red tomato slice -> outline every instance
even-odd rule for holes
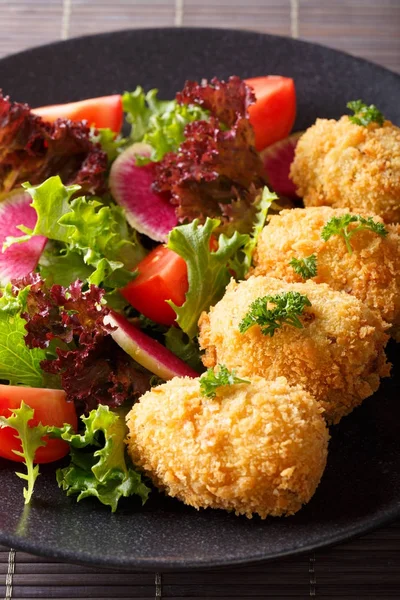
[[[66,393],[62,390],[35,388],[18,386],[0,385],[0,416],[11,417],[11,409],[19,408],[22,401],[34,410],[34,417],[29,424],[33,426],[41,422],[44,425],[52,425],[60,427],[65,423],[71,424],[76,432],[78,423],[74,404],[66,401]],[[50,439],[45,436],[46,446],[38,448],[35,457],[35,463],[46,463],[55,461],[66,455],[69,450],[69,445],[62,440]],[[0,428],[0,456],[18,462],[22,462],[23,458],[16,455],[13,450],[21,450],[21,442],[15,438],[16,432],[12,427]]]
[[[120,95],[112,95],[63,104],[46,106],[32,109],[32,112],[40,116],[46,121],[53,122],[59,118],[66,118],[75,121],[79,121],[84,120],[88,121],[89,125],[98,128],[109,128],[116,133],[120,132],[122,126],[123,118],[122,100]]]
[[[147,317],[158,323],[166,325],[173,325],[177,315],[165,300],[172,300],[177,306],[181,306],[185,300],[185,295],[188,289],[187,264],[178,254],[164,246],[158,246],[145,258],[141,261],[137,267],[139,274],[134,280],[121,290],[122,295],[131,305]]]
[[[245,80],[248,85],[253,88],[256,96],[256,102],[249,107],[249,118],[255,132],[255,147],[259,151],[272,144],[288,136],[294,124],[296,113],[296,98],[295,85],[293,79],[280,76],[274,76],[270,76],[258,77]]]

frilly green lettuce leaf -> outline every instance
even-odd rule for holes
[[[47,427],[40,424],[31,428],[28,424],[34,415],[34,410],[28,406],[22,401],[19,409],[10,409],[13,414],[9,417],[0,416],[0,427],[10,427],[16,430],[16,437],[21,441],[22,451],[13,450],[15,454],[23,458],[28,473],[16,472],[16,475],[27,482],[27,486],[23,491],[26,505],[30,502],[33,492],[35,483],[39,473],[39,465],[34,466],[34,461],[36,450],[47,443],[42,438],[47,432]],[[23,387],[20,394],[23,395]]]
[[[27,235],[16,238],[8,238],[5,247],[28,239],[32,236],[40,234],[55,243],[46,249],[44,259],[40,261],[39,272],[43,263],[46,276],[51,278],[54,282],[67,285],[76,279],[77,273],[80,278],[84,275],[88,282],[110,288],[122,287],[135,277],[134,270],[139,261],[144,257],[145,251],[138,241],[135,233],[130,231],[122,208],[114,204],[104,205],[99,198],[73,197],[79,190],[80,186],[64,186],[58,176],[54,176],[38,186],[23,185],[33,199],[32,205],[39,216],[34,231],[21,228]],[[62,273],[58,270],[62,263],[67,269]],[[79,257],[82,263],[79,269]]]
[[[205,225],[200,225],[198,218],[189,224],[176,227],[169,234],[167,246],[181,256],[187,262],[189,287],[184,304],[180,308],[171,301],[168,302],[177,314],[177,322],[183,331],[191,338],[197,335],[198,328],[197,324],[202,311],[206,311],[213,305],[220,300],[231,277],[228,264],[240,249],[248,242],[249,235],[236,232],[229,238],[222,233],[218,239],[218,249],[214,251],[210,250],[211,236],[220,224],[220,220],[207,218]]]
[[[138,495],[145,504],[150,490],[141,480],[141,475],[128,465],[125,453],[125,439],[127,431],[123,412],[113,412],[107,406],[99,405],[97,409],[91,411],[87,417],[81,417],[86,429],[82,434],[76,434],[69,425],[59,428],[50,428],[51,435],[67,441],[71,447],[71,464],[57,471],[57,480],[60,487],[70,495],[78,494],[78,501],[90,496],[96,497],[100,502],[111,507],[113,513],[117,508],[120,498]]]
[[[92,267],[85,264],[79,251],[71,250],[62,247],[58,247],[54,244],[49,243],[45,249],[39,261],[39,268],[41,276],[46,281],[49,286],[56,284],[68,287],[70,283],[77,280],[86,281],[91,275],[93,271]]]
[[[132,126],[130,137],[132,142],[141,141],[150,145],[153,149],[150,157],[140,157],[137,163],[142,164],[151,161],[160,161],[167,152],[175,151],[184,140],[184,130],[186,125],[191,122],[208,118],[208,112],[199,107],[192,104],[185,105],[179,104],[175,100],[163,101],[157,98],[158,90],[153,89],[146,93],[139,85],[134,92],[125,92],[122,98],[123,107],[127,115],[127,120]]]
[[[125,92],[122,96],[122,103],[123,109],[126,114],[126,120],[131,126],[130,136],[132,143],[137,142],[142,140],[149,127],[149,119],[155,111],[154,105],[152,110],[147,102],[146,94],[141,86],[137,86],[133,92]],[[159,101],[158,112],[162,112],[168,106],[169,101],[163,102]]]
[[[54,176],[37,186],[32,186],[28,183],[21,184],[30,195],[32,199],[31,205],[35,210],[37,214],[37,222],[34,230],[30,230],[25,227],[18,227],[27,235],[13,240],[19,242],[23,239],[28,239],[34,235],[41,235],[57,241],[68,243],[68,238],[69,232],[59,222],[60,218],[71,211],[70,202],[72,196],[82,188],[78,185],[64,186],[58,176]],[[8,238],[7,244],[14,238]]]
[[[116,159],[118,155],[126,145],[126,140],[119,135],[116,136],[115,132],[108,128],[100,128],[91,132],[91,138],[92,142],[100,144],[102,149],[107,155],[108,162],[111,163]]]
[[[26,295],[30,288],[23,290],[16,298],[11,292],[11,283],[2,292],[0,299],[0,380],[6,381],[11,385],[24,385],[34,387],[43,387],[45,382],[45,375],[40,367],[40,362],[46,358],[46,354],[44,350],[38,348],[30,349],[26,346],[24,338],[27,333],[25,328],[26,322],[20,315],[21,311],[24,307]]]
[[[269,210],[274,201],[278,200],[278,196],[273,192],[270,191],[267,186],[264,186],[263,190],[256,204],[256,212],[252,231],[247,242],[239,253],[236,254],[230,262],[230,267],[234,272],[237,279],[243,279],[248,272],[252,264],[253,255],[258,241],[259,236],[265,224]]]

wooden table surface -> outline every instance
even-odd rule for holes
[[[206,26],[240,28],[285,35],[321,43],[368,59],[400,73],[400,0],[142,0],[0,0],[0,57],[37,45],[81,35],[128,28],[175,26]],[[382,600],[400,598],[400,524],[397,523],[354,541],[304,556],[246,568],[171,574],[117,573],[58,563],[0,547],[0,595],[6,599],[57,598],[66,600],[74,598],[176,598],[220,599],[281,598],[366,599]]]

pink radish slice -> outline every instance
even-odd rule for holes
[[[175,212],[175,208],[171,205],[167,196],[153,191],[152,186],[155,176],[155,163],[150,163],[143,166],[136,165],[136,159],[137,155],[148,156],[150,152],[148,144],[136,143],[123,152],[113,163],[110,173],[109,183],[112,195],[117,203],[125,209],[128,222],[135,229],[156,241],[165,242],[170,231],[177,225],[178,221]]]
[[[290,166],[294,159],[296,145],[303,132],[298,132],[266,148],[261,154],[265,170],[267,174],[269,184],[273,190],[279,195],[291,198],[298,198],[295,185],[291,180],[289,176],[290,170]]]
[[[121,315],[113,311],[105,317],[104,322],[117,328],[111,334],[115,342],[138,363],[159,377],[165,380],[169,380],[176,376],[183,377],[197,377],[200,375],[164,346],[144,333]]]
[[[32,200],[29,194],[21,190],[12,193],[3,200],[0,201],[0,285],[4,286],[12,279],[26,276],[35,269],[46,244],[47,238],[43,236],[34,236],[28,241],[14,244],[3,252],[1,251],[3,244],[8,236],[17,237],[24,235],[16,226],[23,225],[31,229],[35,227],[37,219],[36,211],[30,205]]]

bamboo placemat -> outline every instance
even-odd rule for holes
[[[314,554],[241,568],[173,573],[124,573],[61,563],[0,547],[0,597],[7,599],[57,598],[63,600],[90,598],[117,600],[121,598],[154,598],[218,600],[261,598],[280,598],[367,599],[382,600],[400,598],[400,522],[356,540]],[[33,46],[81,35],[128,28],[174,26],[208,26],[250,29],[314,41],[358,55],[400,72],[400,0],[215,0],[57,0],[0,0],[0,57]]]
[[[400,524],[395,524],[357,540],[313,554],[257,565],[227,569],[169,573],[155,573],[119,572],[76,565],[70,565],[48,560],[18,551],[14,552],[0,546],[0,588],[0,594],[7,599],[57,598],[62,600],[92,598],[117,600],[121,598],[193,598],[205,600],[218,600],[260,598],[302,598],[379,599],[400,598],[400,561],[398,552],[400,543]]]
[[[173,599],[192,598],[207,600],[294,598],[308,598],[361,600],[365,599],[386,600],[400,597],[400,522],[353,541],[313,554],[251,566],[226,569],[168,573],[117,572],[83,566],[66,564],[37,557],[18,551],[14,552],[0,546],[0,595],[7,600],[12,599],[55,598],[64,600],[90,598],[118,600],[124,598],[166,598]]]
[[[30,47],[57,40],[81,35],[126,28],[175,26],[207,26],[240,28],[291,36],[324,44],[374,61],[400,73],[400,0],[187,0],[80,0],[0,0],[0,57]]]

